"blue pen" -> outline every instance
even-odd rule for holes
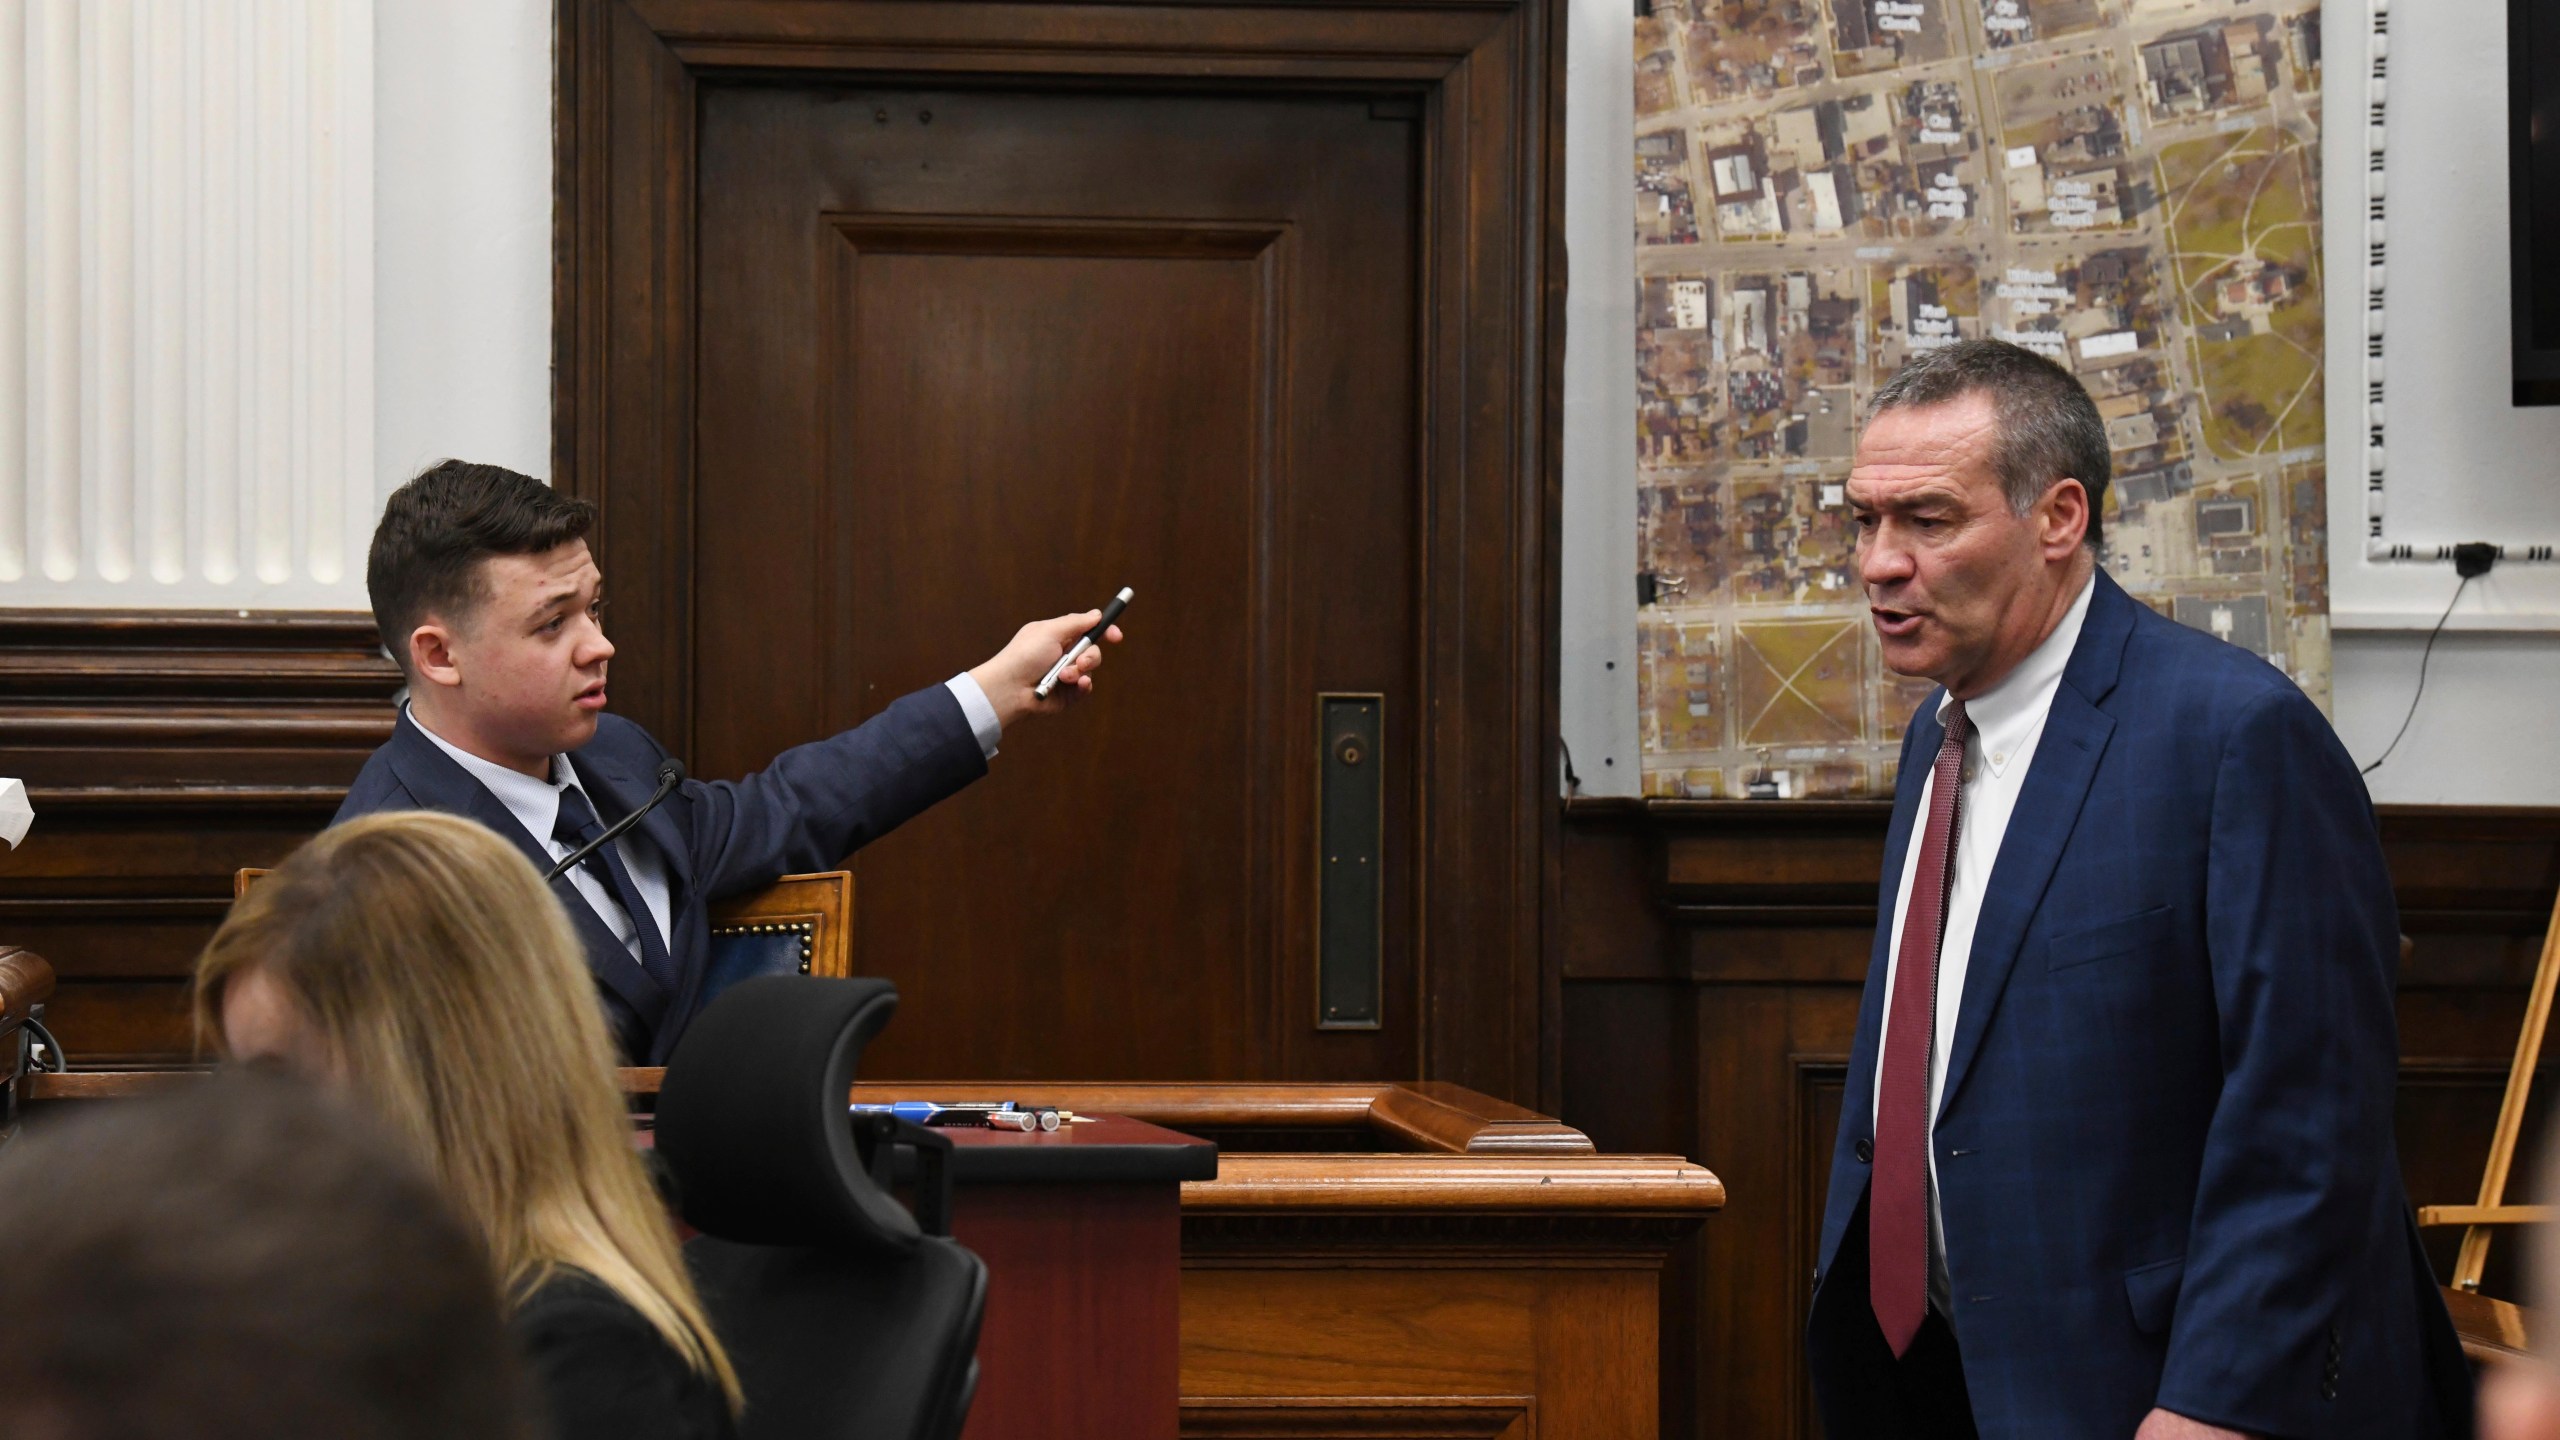
[[[849,1108],[852,1113],[887,1113],[900,1120],[918,1124],[928,1124],[932,1117],[947,1112],[991,1113],[997,1111],[1008,1111],[1016,1108],[1013,1102],[948,1105],[921,1101],[898,1101],[887,1103],[853,1103]]]
[[[887,1113],[900,1120],[921,1124],[941,1108],[929,1102],[913,1101],[886,1103],[854,1103],[849,1108],[854,1113]]]

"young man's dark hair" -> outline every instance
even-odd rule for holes
[[[588,535],[596,514],[590,502],[562,494],[530,476],[500,466],[447,459],[423,471],[391,494],[371,543],[367,573],[368,593],[384,644],[405,672],[410,666],[407,637],[427,616],[439,616],[458,626],[467,624],[483,597],[477,583],[480,563],[496,556],[541,554]]]
[[[527,1394],[505,1330],[489,1264],[429,1179],[364,1121],[304,1084],[271,1074],[231,1071],[164,1099],[98,1102],[94,1113],[42,1122],[0,1151],[0,1316],[8,1317],[0,1365],[0,1404],[8,1433],[57,1440],[234,1440],[323,1435],[344,1440],[532,1440]]]

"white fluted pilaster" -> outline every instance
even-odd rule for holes
[[[371,0],[0,0],[0,605],[288,606],[362,607],[362,547],[373,514]]]
[[[25,0],[0,0],[0,78],[0,86],[14,87],[0,102],[0,587],[23,580],[27,554],[29,416],[27,296],[28,224],[24,77],[27,67]]]

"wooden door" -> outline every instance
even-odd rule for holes
[[[1418,1057],[1411,914],[1419,455],[1416,418],[1417,106],[1359,100],[758,86],[707,91],[701,127],[695,763],[706,774],[739,774],[990,655],[1023,619],[1093,606],[1125,583],[1138,594],[1093,703],[1065,719],[1017,726],[986,780],[858,855],[857,967],[897,980],[905,1002],[872,1073],[1178,1079],[1415,1074]],[[1386,721],[1384,1006],[1377,1029],[1319,1029],[1315,993],[1319,696],[1378,694]]]
[[[986,781],[859,856],[857,966],[898,979],[906,1000],[871,1073],[913,1077],[1436,1078],[1530,1101],[1553,1083],[1553,976],[1541,953],[1553,880],[1555,407],[1562,6],[1542,0],[1158,0],[1139,6],[1064,0],[561,0],[555,480],[601,505],[597,548],[614,590],[616,703],[705,775],[738,774],[988,655],[1022,622],[1136,587],[1132,637],[1083,713],[1016,730]],[[1316,980],[1318,781],[1324,695],[1374,696],[1384,724],[1357,755],[1376,777],[1378,1025],[1321,1028]]]

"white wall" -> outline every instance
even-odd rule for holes
[[[552,138],[552,11],[546,0],[374,0],[377,37],[376,461],[377,498],[431,462],[450,457],[500,464],[548,479],[550,469]]]
[[[2560,408],[2510,406],[2505,0],[2402,0],[2391,9],[2386,157],[2389,256],[2385,340],[2388,435],[2384,540],[2431,545],[2442,542],[2560,543]],[[2367,561],[2362,449],[2363,169],[2367,153],[2358,90],[2367,71],[2365,6],[2357,0],[2331,0],[2327,36],[2331,123],[2323,140],[2328,230],[2330,495],[2336,725],[2361,763],[2380,755],[2408,712],[2426,630],[2442,613],[2458,582],[2448,565]],[[2424,698],[2399,748],[2369,782],[2379,801],[2560,805],[2560,565],[2515,564],[2473,581],[2432,654]]]
[[[2484,539],[2560,543],[2560,408],[2520,411],[2508,407],[2503,0],[2404,0],[2392,11],[2389,171],[2389,539],[2427,542]],[[1573,0],[1567,117],[1568,230],[1573,286],[1568,306],[1562,717],[1586,793],[1635,793],[1637,729],[1632,679],[1634,520],[1631,228],[1631,22],[1628,0]],[[2408,709],[2424,635],[2456,584],[2449,566],[2367,563],[2361,457],[2362,172],[2363,0],[2331,0],[2325,70],[2332,120],[2324,171],[2329,237],[2331,525],[2335,722],[2360,764],[2380,755]],[[2424,701],[2394,756],[2368,782],[2378,802],[2560,805],[2560,566],[2517,566],[2477,580],[2432,656]]]
[[[1568,43],[1566,213],[1568,260],[1563,478],[1560,725],[1585,795],[1640,794],[1637,691],[1635,345],[1632,11],[1628,0],[1571,0]]]

